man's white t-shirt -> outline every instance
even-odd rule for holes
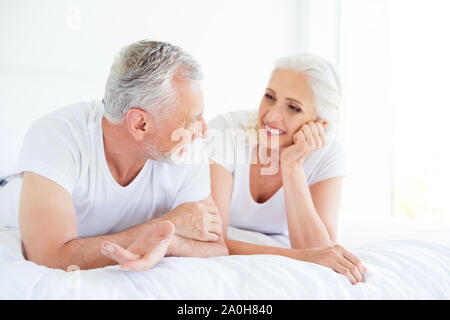
[[[209,157],[228,170],[233,176],[233,186],[229,217],[229,226],[270,234],[279,234],[288,235],[288,229],[283,188],[282,186],[270,199],[263,203],[257,203],[251,195],[249,182],[251,151],[255,152],[254,145],[249,147],[250,152],[243,152],[243,141],[242,136],[248,128],[248,120],[251,114],[247,111],[234,111],[214,118],[208,122],[208,128],[211,133],[207,148]],[[309,186],[323,180],[347,174],[345,166],[344,151],[343,147],[335,137],[331,136],[327,138],[326,146],[314,152],[305,159],[303,166],[304,172]]]
[[[88,237],[119,232],[154,218],[159,217],[182,203],[202,200],[210,195],[210,183],[209,166],[204,153],[204,163],[190,164],[171,164],[159,161],[148,160],[134,180],[128,185],[124,187],[118,184],[113,177],[108,167],[104,152],[102,126],[103,105],[99,100],[71,105],[50,114],[34,122],[24,138],[19,161],[19,172],[30,171],[56,182],[71,194],[76,212],[79,237]],[[195,147],[190,152],[203,152],[205,148]]]

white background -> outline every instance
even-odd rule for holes
[[[219,1],[131,0],[125,1],[1,0],[0,8],[0,176],[14,167],[22,135],[33,120],[64,105],[80,101],[102,98],[105,80],[114,55],[123,45],[145,38],[172,42],[187,50],[202,64],[205,77],[203,83],[207,119],[224,112],[257,107],[275,59],[284,55],[305,51],[318,53],[340,68],[344,91],[343,119],[339,134],[346,147],[349,172],[344,184],[343,213],[350,215],[387,216],[393,214],[409,217],[444,220],[448,219],[449,205],[445,203],[447,191],[449,153],[446,145],[449,104],[447,97],[450,52],[447,38],[449,1],[361,0],[299,0]]]

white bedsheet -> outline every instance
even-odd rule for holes
[[[341,243],[358,255],[368,268],[364,283],[353,285],[343,276],[325,267],[314,264],[271,255],[236,256],[205,258],[165,258],[151,270],[139,272],[123,272],[115,266],[92,270],[68,272],[46,268],[24,260],[21,249],[19,232],[13,228],[0,227],[0,298],[5,299],[450,299],[450,227],[436,227],[430,228],[405,226],[405,224],[394,224],[384,221],[370,221],[362,219],[348,221],[340,227]],[[230,228],[229,234],[231,238],[269,245],[284,246],[289,240],[280,236],[270,237],[262,234]]]

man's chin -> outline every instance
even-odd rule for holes
[[[183,162],[185,160],[188,148],[188,147],[184,145],[180,147],[179,147],[172,151],[164,154],[157,160],[170,164],[179,164]]]

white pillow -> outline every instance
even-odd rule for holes
[[[18,177],[14,178],[3,187],[0,188],[0,227],[8,226],[18,228],[18,213],[20,197],[20,194],[22,179],[19,175]]]
[[[16,172],[19,156],[21,145],[27,129],[11,128],[0,128],[0,177],[3,177],[12,174]]]

